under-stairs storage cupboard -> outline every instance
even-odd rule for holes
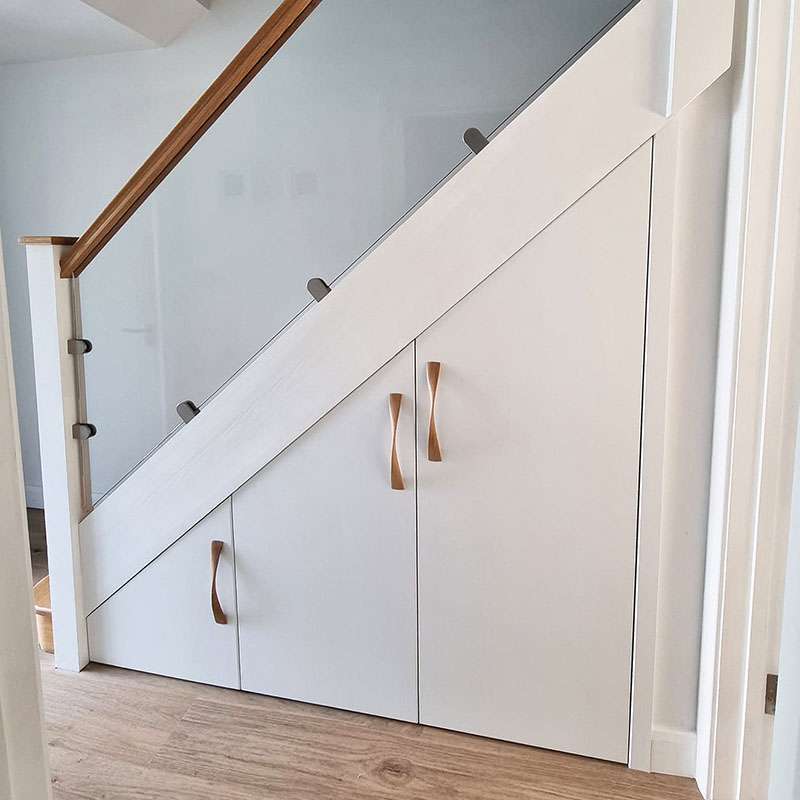
[[[411,344],[274,460],[233,496],[234,523],[237,534],[237,565],[242,689],[416,722],[417,716],[416,524],[414,442],[414,358]],[[391,488],[392,427],[389,412],[389,394],[401,394],[395,447],[405,489]]]
[[[231,502],[227,499],[90,614],[87,621],[90,655],[93,661],[199,682],[239,689],[239,660],[237,636],[235,565],[231,516]],[[223,625],[215,619],[211,609],[212,559],[217,565],[213,588],[226,621]]]
[[[420,715],[423,723],[623,762],[627,760],[632,646],[650,167],[650,146],[638,151],[421,336],[417,342],[420,425],[418,437]],[[423,372],[428,361],[442,363],[434,410],[442,462],[426,458],[429,400]]]
[[[648,144],[636,152],[236,492],[89,616],[91,656],[99,661],[237,688],[264,693],[624,762],[628,748],[646,296],[651,148]],[[211,608],[209,555],[212,539],[224,542],[215,583],[227,624],[216,622]]]

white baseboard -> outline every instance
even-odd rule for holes
[[[653,726],[651,737],[651,772],[694,778],[696,770],[696,753],[697,737],[696,732],[657,726]]]
[[[38,486],[26,485],[25,488],[26,506],[30,508],[43,509],[44,507],[42,486]]]

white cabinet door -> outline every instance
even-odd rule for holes
[[[414,356],[411,344],[247,483],[233,496],[234,528],[236,534],[242,689],[406,720],[418,719],[416,667],[416,569],[414,439]],[[405,483],[404,491],[390,488],[391,431],[389,393],[402,393],[397,442],[399,463]]]
[[[635,153],[417,340],[419,503],[420,718],[423,723],[616,761],[627,760],[647,262],[650,144]],[[429,396],[424,373],[428,361],[442,362],[435,412],[443,461],[427,459]]]
[[[87,622],[91,661],[226,687],[239,688],[234,550],[231,529],[231,507],[229,499],[215,509],[89,615]],[[211,604],[212,574],[212,544],[215,540],[223,543],[218,562],[216,581],[217,596],[227,624],[215,622]]]

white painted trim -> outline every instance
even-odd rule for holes
[[[798,365],[788,346],[797,331],[793,285],[798,255],[796,212],[800,198],[797,182],[799,92],[787,86],[792,68],[788,44],[798,36],[795,0],[743,0],[737,21],[736,90],[731,142],[726,253],[724,266],[708,542],[698,720],[698,784],[704,797],[737,800],[763,795],[764,746],[768,743],[770,722],[763,716],[763,683],[769,645],[767,608],[774,596],[773,573],[788,524],[787,500],[791,476],[788,464],[796,416]],[[781,225],[783,209],[791,216]]]
[[[656,726],[652,731],[652,752],[651,756],[652,772],[691,778],[695,776],[697,740],[695,732]]]
[[[0,606],[2,610],[0,617],[0,796],[9,800],[46,800],[50,795],[46,746],[44,738],[39,665],[35,643],[30,555],[23,497],[21,456],[4,272],[0,247],[0,443],[0,512],[2,516],[0,527]]]
[[[790,528],[797,425],[800,406],[800,363],[797,358],[796,344],[800,339],[797,268],[800,258],[800,236],[797,212],[800,207],[800,114],[800,28],[797,2],[791,2],[789,11],[792,16],[787,26],[789,51],[787,57],[780,153],[773,247],[773,276],[770,301],[769,335],[767,349],[763,431],[760,458],[761,463],[752,605],[747,675],[741,784],[741,797],[767,797],[774,717],[763,714],[765,675],[778,672],[786,560]]]
[[[76,672],[88,663],[88,650],[81,578],[78,531],[82,510],[81,447],[72,436],[72,427],[79,419],[80,401],[74,360],[67,352],[67,341],[73,334],[71,282],[60,278],[59,261],[64,247],[49,245],[27,245],[27,260],[38,419],[53,621],[56,667]]]
[[[208,404],[192,424],[181,429],[108,497],[80,524],[87,608],[91,610],[275,456],[514,253],[665,124],[657,99],[663,96],[669,41],[661,0],[642,0],[581,58],[428,201],[336,286],[324,303],[316,305],[267,348]]]
[[[781,660],[781,635],[783,626],[784,592],[793,503],[800,502],[794,495],[798,415],[800,411],[800,362],[795,344],[800,340],[800,284],[797,267],[800,262],[800,229],[796,212],[800,207],[800,76],[800,4],[794,2],[789,30],[790,52],[783,133],[782,173],[778,201],[775,244],[775,277],[773,295],[773,321],[768,376],[764,457],[760,526],[767,546],[767,557],[757,562],[753,630],[763,631],[765,638],[751,645],[742,786],[753,796],[766,796],[769,783],[774,719],[764,715],[761,692],[757,690],[765,673],[778,673]],[[781,722],[779,709],[777,723]]]
[[[41,486],[37,486],[26,484],[25,487],[25,492],[27,508],[44,509],[43,489]]]
[[[666,114],[670,116],[686,106],[731,65],[735,3],[730,0],[675,0],[672,5],[672,22]]]
[[[651,734],[655,672],[660,544],[668,375],[670,306],[673,260],[674,218],[677,173],[678,125],[674,120],[656,135],[653,142],[653,161],[644,388],[636,597],[636,617],[634,651],[629,766],[644,771],[651,771]]]

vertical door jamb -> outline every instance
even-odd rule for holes
[[[661,529],[669,349],[669,326],[673,261],[673,237],[678,143],[678,123],[673,119],[652,139],[651,204],[645,334],[637,553],[629,758],[629,767],[650,772],[652,732]]]

